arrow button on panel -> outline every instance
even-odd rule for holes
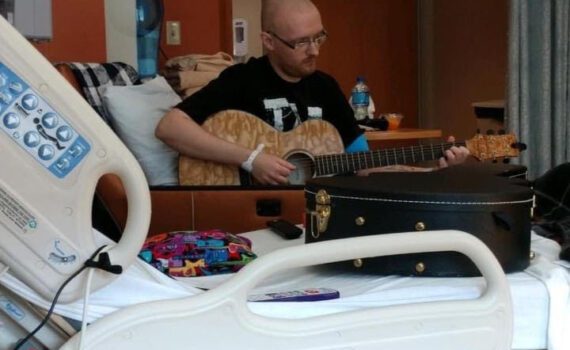
[[[40,158],[41,159],[45,161],[50,160],[55,156],[55,150],[53,146],[49,145],[41,145],[38,151],[38,155]]]
[[[17,128],[20,124],[20,118],[14,113],[8,113],[4,116],[3,120],[4,126],[9,129],[13,129]]]
[[[22,99],[22,105],[25,109],[30,110],[31,110],[35,109],[38,105],[39,104],[38,99],[35,95],[30,94],[26,94]]]
[[[42,123],[44,127],[48,129],[52,129],[57,126],[57,125],[59,121],[57,115],[54,113],[48,112],[50,113],[46,113],[42,118]]]
[[[37,132],[33,131],[29,131],[31,132],[27,132],[24,136],[24,141],[25,145],[31,148],[38,146],[41,140],[40,136]]]
[[[62,126],[58,128],[56,132],[56,135],[59,140],[63,142],[69,141],[73,136],[73,130],[68,126]]]

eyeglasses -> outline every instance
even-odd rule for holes
[[[314,44],[316,48],[320,48],[324,43],[328,37],[328,34],[326,30],[324,30],[312,37],[303,38],[296,40],[292,41],[288,41],[282,38],[273,32],[271,31],[266,32],[276,38],[289,48],[293,50],[299,50],[297,51],[305,50],[310,47],[311,44]]]

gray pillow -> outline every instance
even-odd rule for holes
[[[156,138],[154,134],[156,126],[161,118],[176,105],[181,101],[180,97],[176,94],[163,77],[159,76],[141,85],[123,86],[109,86],[103,94],[103,101],[111,116],[111,123],[120,138],[134,155],[140,164],[150,185],[178,185],[178,153]]]

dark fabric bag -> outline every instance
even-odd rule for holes
[[[559,242],[563,246],[559,257],[570,262],[570,163],[564,163],[553,168],[535,180],[533,186],[536,195],[535,226],[535,230],[537,233]]]
[[[520,271],[526,268],[530,261],[530,221],[533,193],[524,181],[517,181],[497,176],[487,168],[475,170],[471,167],[454,167],[428,173],[380,173],[365,177],[353,176],[315,179],[307,183],[305,191],[307,212],[306,225],[306,243],[357,236],[400,232],[425,231],[428,235],[430,230],[457,229],[474,235],[480,239],[491,249],[506,272]],[[468,258],[457,252],[439,252],[388,256],[347,262],[335,266],[358,269],[368,273],[428,276],[476,276],[480,274],[476,267]]]

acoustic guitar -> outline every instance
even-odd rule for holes
[[[265,145],[264,152],[276,155],[295,165],[296,169],[289,177],[289,184],[302,185],[310,178],[352,172],[359,170],[391,165],[404,164],[435,160],[442,156],[442,152],[454,146],[466,146],[473,157],[483,160],[518,156],[524,145],[517,142],[514,135],[476,135],[472,139],[462,142],[421,145],[352,153],[345,153],[341,137],[333,125],[323,120],[308,120],[289,132],[279,132],[271,126],[255,116],[242,111],[228,110],[216,114],[208,118],[202,126],[207,131],[227,141],[252,149],[261,144]],[[181,156],[179,160],[180,185],[240,185],[239,169],[233,166]]]

